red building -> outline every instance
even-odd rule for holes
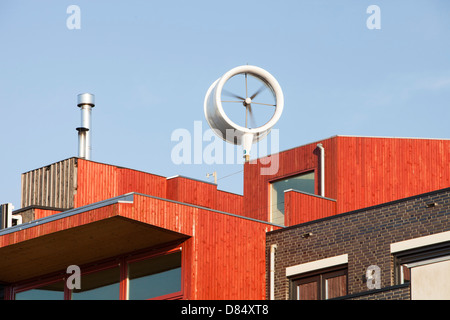
[[[246,216],[267,221],[278,221],[281,225],[289,226],[336,214],[371,206],[443,188],[450,186],[450,140],[398,138],[357,137],[349,136],[337,136],[282,152],[278,154],[279,169],[274,175],[261,175],[261,169],[267,166],[259,161],[255,164],[246,164],[244,170],[244,212]],[[298,182],[293,181],[294,177],[304,181]],[[284,202],[284,207],[281,205],[275,206]]]
[[[272,166],[276,160],[277,169],[270,174],[265,173],[266,158],[244,164],[244,196],[218,190],[217,185],[180,176],[169,178],[78,158],[71,158],[22,174],[22,208],[12,213],[22,218],[22,224],[0,230],[0,282],[6,299],[37,298],[93,299],[100,297],[104,299],[266,299],[266,233],[289,226],[450,186],[450,140],[356,137],[336,136],[328,139],[271,155]],[[82,288],[68,286],[74,274],[67,271],[69,266],[80,267]]]

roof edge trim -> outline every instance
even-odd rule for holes
[[[107,206],[118,203],[133,203],[134,199],[134,193],[127,193],[127,194],[94,203],[84,206],[68,210],[45,217],[25,223],[21,224],[1,230],[0,231],[0,236],[19,231],[32,227],[74,215],[84,212]]]

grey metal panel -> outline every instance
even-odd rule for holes
[[[74,202],[74,195],[76,191],[77,181],[77,158],[70,158],[65,160],[54,163],[50,165],[23,173],[21,178],[22,188],[22,192],[21,207],[36,206],[55,207],[67,209],[73,208]]]

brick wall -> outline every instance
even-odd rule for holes
[[[394,286],[381,289],[368,291],[361,294],[358,294],[346,296],[338,300],[398,300],[410,300],[410,287],[408,283],[404,285]]]
[[[289,299],[289,281],[286,275],[286,267],[292,266],[344,254],[348,254],[348,294],[353,295],[369,291],[364,277],[367,269],[370,265],[378,265],[381,270],[381,288],[387,288],[395,285],[394,280],[393,257],[390,251],[390,244],[409,239],[425,236],[450,230],[450,188],[424,194],[330,217],[302,224],[267,233],[266,242],[267,280],[266,293],[269,298],[270,282],[270,248],[273,243],[277,245],[275,256],[274,299]],[[381,299],[393,293],[386,293],[373,295],[373,299]],[[437,203],[437,207],[428,207],[427,203]],[[410,296],[402,291],[402,298]],[[308,233],[313,233],[308,237],[303,237]]]

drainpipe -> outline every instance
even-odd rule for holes
[[[274,300],[274,285],[275,267],[275,253],[277,246],[276,244],[272,244],[270,248],[270,300]]]
[[[321,144],[317,144],[317,146],[320,150],[320,176],[321,180],[320,185],[320,195],[323,197],[325,197],[325,151],[322,144],[320,143]]]

